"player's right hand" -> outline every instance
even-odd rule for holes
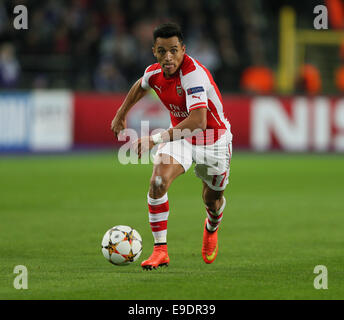
[[[126,129],[126,122],[125,118],[118,116],[118,113],[113,119],[111,123],[111,129],[114,133],[114,134],[117,139],[122,130]]]

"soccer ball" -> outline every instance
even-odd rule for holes
[[[118,225],[108,230],[105,234],[102,241],[102,252],[105,258],[111,263],[117,265],[126,265],[131,263],[137,260],[141,254],[142,250],[142,239],[139,233],[134,229],[128,226]]]

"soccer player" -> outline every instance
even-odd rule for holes
[[[170,111],[171,127],[163,132],[150,136],[144,136],[134,142],[134,148],[140,158],[142,154],[159,144],[154,160],[153,172],[150,181],[149,191],[147,196],[149,213],[149,220],[154,240],[154,249],[150,257],[141,264],[144,269],[153,269],[169,264],[169,258],[167,248],[167,224],[169,213],[169,204],[167,192],[171,184],[176,178],[184,173],[195,163],[195,174],[202,180],[203,186],[202,197],[205,205],[206,213],[203,236],[202,255],[204,262],[208,264],[214,262],[218,252],[218,228],[221,221],[226,203],[224,191],[228,181],[232,144],[232,135],[230,131],[230,125],[223,112],[223,106],[221,94],[209,71],[198,61],[187,55],[182,33],[180,27],[173,23],[168,23],[158,26],[153,33],[153,54],[157,60],[155,64],[148,66],[143,75],[130,89],[125,99],[111,123],[111,128],[117,137],[126,126],[126,116],[131,108],[151,89],[155,91],[166,108]]]

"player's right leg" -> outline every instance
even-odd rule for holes
[[[169,258],[167,248],[167,224],[169,212],[169,205],[167,193],[169,187],[176,178],[184,172],[185,168],[171,156],[169,154],[161,153],[155,159],[152,176],[150,180],[149,192],[147,196],[149,212],[149,220],[154,240],[154,247],[153,252],[149,258],[142,262],[141,266],[145,269],[155,269],[161,266],[167,266],[169,263]]]

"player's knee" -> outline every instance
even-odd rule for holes
[[[150,181],[150,188],[149,192],[151,196],[156,197],[158,198],[163,196],[167,191],[168,185],[167,180],[165,177],[161,176],[153,176]]]
[[[207,207],[209,210],[214,212],[217,211],[217,201],[212,199],[206,199],[205,198],[204,203]]]
[[[218,211],[221,206],[222,196],[223,195],[216,197],[212,196],[212,197],[207,196],[207,195],[205,192],[203,195],[203,199],[204,203],[209,209],[209,210],[214,212]]]

